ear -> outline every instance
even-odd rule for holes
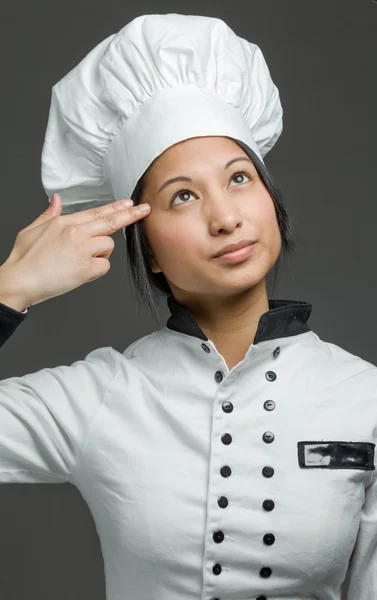
[[[162,271],[158,264],[151,253],[149,256],[150,266],[153,273],[157,273],[162,272]]]

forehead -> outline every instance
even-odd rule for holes
[[[153,161],[144,174],[144,184],[157,184],[170,175],[173,176],[178,173],[177,168],[183,174],[189,169],[206,164],[211,165],[215,168],[219,167],[223,168],[225,162],[234,156],[247,156],[243,149],[231,139],[223,136],[205,136],[201,137],[189,138],[171,146],[158,156]]]

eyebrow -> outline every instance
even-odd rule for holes
[[[161,192],[161,190],[171,183],[174,183],[178,181],[185,181],[192,182],[192,180],[190,177],[184,176],[179,175],[179,176],[169,179],[162,184],[159,189],[157,193]],[[232,164],[237,161],[243,160],[245,161],[252,162],[249,158],[242,156],[241,157],[237,157],[232,159],[225,164],[224,170],[225,170]]]

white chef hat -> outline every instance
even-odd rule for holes
[[[62,197],[62,214],[72,213],[130,197],[139,179],[154,159],[172,145],[186,139],[201,136],[229,136],[247,144],[263,162],[263,157],[274,145],[282,131],[282,110],[278,90],[271,77],[260,47],[238,36],[219,18],[171,13],[138,16],[115,34],[109,36],[90,51],[78,65],[52,87],[51,101],[41,163],[42,184],[49,199],[55,191]]]

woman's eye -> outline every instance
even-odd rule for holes
[[[173,204],[175,199],[176,198],[182,194],[184,193],[187,194],[192,194],[189,190],[185,189],[182,189],[175,193],[171,199],[171,203]],[[236,172],[231,178],[231,180],[235,179],[237,177],[246,175],[250,180],[251,177],[245,172]],[[240,183],[244,183],[242,180],[241,182],[237,182]]]
[[[190,194],[192,193],[188,191],[190,190],[180,190],[175,194],[174,195],[171,200],[173,205],[174,203],[175,198],[178,198],[181,194],[185,193],[186,194]]]
[[[235,174],[234,174],[231,179],[231,180],[235,178],[235,177],[242,176],[246,175],[250,180],[250,176],[245,172],[240,172]],[[243,181],[242,181],[238,183],[243,183]]]

